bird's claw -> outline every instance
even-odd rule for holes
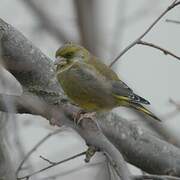
[[[73,118],[75,125],[77,125],[81,122],[78,121],[80,120],[82,115],[86,113],[87,112],[83,110],[79,110],[78,112],[73,114]]]
[[[96,112],[95,114],[95,112],[91,112],[89,113],[83,110],[81,110],[77,112],[74,116],[74,121],[76,125],[79,125],[83,119],[92,119],[92,121],[95,117]]]

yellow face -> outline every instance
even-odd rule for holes
[[[75,62],[79,61],[83,61],[84,63],[89,57],[89,52],[84,48],[78,45],[77,45],[70,43],[71,44],[67,44],[60,48],[56,51],[56,58],[55,65],[57,65],[56,71],[63,71],[67,69],[72,66]]]

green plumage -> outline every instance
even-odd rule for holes
[[[56,76],[64,91],[70,99],[84,109],[88,111],[107,111],[119,106],[124,106],[133,108],[146,114],[152,117],[157,120],[160,120],[155,116],[148,110],[140,104],[149,104],[149,102],[143,98],[133,93],[132,89],[128,87],[125,83],[120,80],[116,73],[103,63],[97,58],[93,56],[84,48],[80,46],[73,44],[67,44],[56,51],[56,57],[57,59],[55,64],[57,65],[56,72]]]

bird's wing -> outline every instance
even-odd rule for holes
[[[119,80],[119,78],[116,73],[112,70],[111,69],[111,68],[106,65],[99,59],[93,56],[92,57],[88,59],[87,63],[95,68],[96,70],[97,71],[108,80]]]
[[[150,104],[148,101],[141,97],[133,93],[133,90],[127,86],[124,82],[120,80],[116,73],[109,67],[103,63],[102,64],[101,60],[93,56],[88,60],[88,62],[87,63],[95,68],[96,70],[97,71],[108,80],[111,81],[112,87],[112,92],[115,97],[121,100],[125,100],[135,102],[135,103]]]
[[[151,104],[148,101],[143,98],[139,96],[132,92],[134,91],[128,87],[125,83],[119,80],[120,81],[112,81],[112,90],[113,94],[116,98],[120,100],[124,100],[132,102],[146,104]]]

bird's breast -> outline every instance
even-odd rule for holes
[[[86,68],[76,65],[68,69],[68,70],[57,73],[57,78],[61,85],[64,91],[70,99],[80,106],[80,107],[89,111],[99,111],[107,109],[112,109],[115,105],[114,99],[108,85],[107,81],[106,81],[102,78],[97,73],[91,69]]]

